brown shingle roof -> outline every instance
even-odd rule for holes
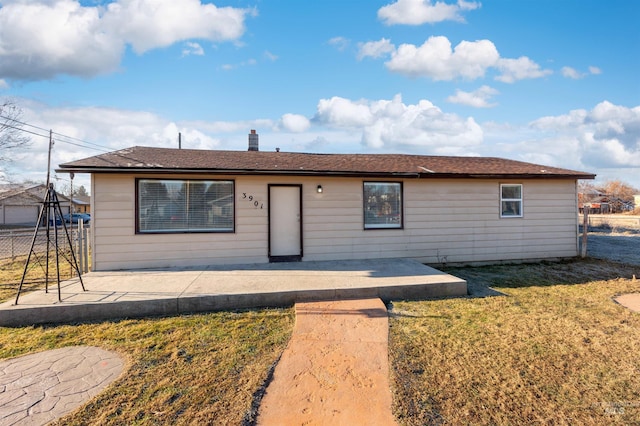
[[[458,157],[391,154],[321,154],[251,151],[228,151],[157,148],[137,146],[59,165],[58,172],[86,172],[90,173],[113,172],[124,172],[147,173],[152,172],[185,173],[264,174],[314,175],[361,176],[447,177],[555,177],[591,179],[596,175],[587,173],[498,158],[482,157]]]

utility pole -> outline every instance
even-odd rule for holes
[[[70,218],[70,223],[73,223],[73,214],[75,211],[73,200],[73,184],[74,174],[72,171],[70,174],[70,205],[69,210]]]
[[[50,172],[51,156],[53,145],[52,131],[50,128],[49,135],[49,141],[48,156],[47,171],[46,184],[47,192],[49,187],[50,181]]]

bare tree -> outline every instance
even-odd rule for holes
[[[83,185],[81,185],[76,189],[74,191],[74,195],[83,197],[87,197],[89,195],[86,189]]]
[[[628,209],[628,207],[633,206],[634,199],[634,195],[639,193],[638,189],[618,179],[609,180],[600,185],[596,186],[598,190],[606,195],[610,199],[610,203],[613,211],[616,212],[624,211]]]
[[[62,183],[64,184],[56,185],[57,191],[59,194],[63,194],[66,196],[71,196],[75,197],[78,196],[83,197],[89,195],[85,187],[82,184],[78,187],[73,186],[73,194],[71,194],[71,185],[67,183]],[[58,179],[55,176],[54,179]]]
[[[23,125],[21,121],[22,115],[22,109],[16,105],[12,100],[6,100],[0,103],[0,166],[5,163],[10,161],[9,153],[12,149],[27,147],[30,143],[30,139],[22,130]]]

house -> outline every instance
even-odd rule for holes
[[[44,198],[46,194],[46,185],[42,184],[29,184],[25,185],[17,184],[0,186],[0,225],[25,225],[32,226],[36,224],[42,207]],[[65,214],[69,213],[70,203],[68,198],[58,193],[58,199],[60,203],[62,213]]]
[[[90,204],[91,206],[90,196],[74,195],[72,199],[74,213],[84,213],[88,214],[91,213]]]
[[[198,265],[386,258],[414,258],[427,264],[503,262],[572,257],[578,255],[577,180],[595,178],[593,174],[497,158],[377,154],[316,154],[257,151],[257,145],[250,151],[186,150],[138,146],[59,165],[57,172],[91,173],[93,270],[108,270]]]
[[[579,199],[584,200],[579,203],[579,212],[582,214],[587,207],[589,214],[611,214],[627,212],[634,210],[634,202],[630,200],[627,200],[617,197],[600,194],[589,197],[579,193]]]
[[[594,196],[588,199],[584,198],[585,201],[579,203],[579,213],[584,214],[586,208],[589,214],[606,214],[611,213],[611,208],[608,196],[601,195],[597,195],[599,196]]]

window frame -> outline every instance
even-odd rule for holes
[[[404,229],[404,199],[403,182],[399,181],[363,181],[362,191],[363,197],[363,204],[362,208],[363,218],[363,228],[365,231],[376,230],[398,230]],[[367,224],[367,198],[365,194],[366,186],[369,184],[374,184],[397,185],[399,189],[400,202],[398,216],[399,214],[399,222],[397,225],[393,224]]]
[[[522,218],[524,215],[524,204],[523,200],[524,196],[524,185],[521,183],[500,183],[500,202],[499,206],[500,212],[500,218]],[[505,214],[505,209],[503,209],[503,202],[514,202],[519,203],[519,214]],[[503,192],[503,187],[519,187],[520,191],[520,198],[505,198]]]
[[[236,183],[234,179],[206,179],[200,178],[196,179],[182,178],[161,178],[155,177],[151,178],[143,177],[137,177],[135,181],[135,233],[140,235],[163,234],[183,234],[206,233],[236,233]],[[189,184],[207,182],[207,183],[218,182],[224,182],[232,184],[231,199],[232,206],[231,217],[231,229],[166,229],[142,230],[140,226],[140,183],[143,181],[165,182],[169,181]]]

